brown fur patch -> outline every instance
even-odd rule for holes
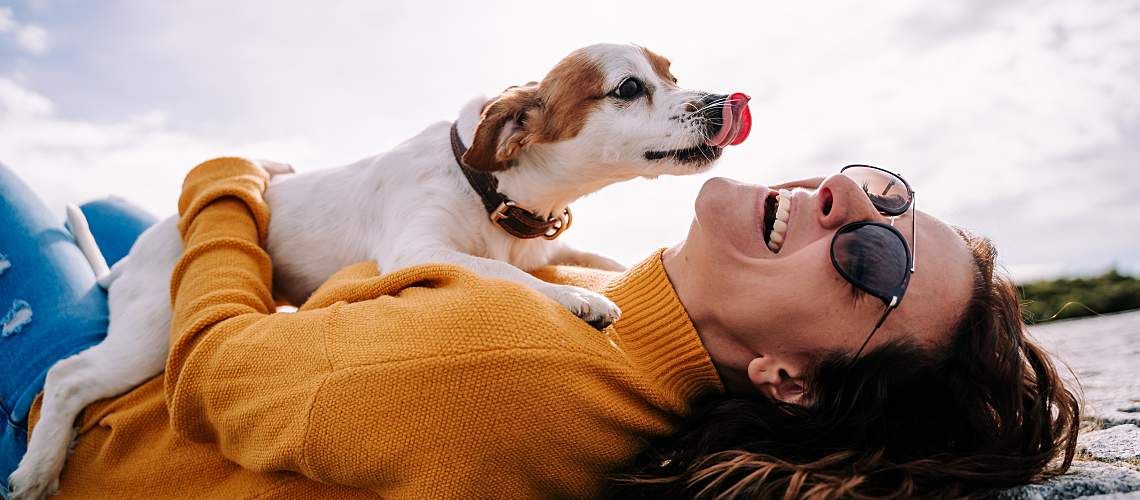
[[[540,83],[538,89],[541,102],[541,111],[529,125],[534,125],[531,129],[536,135],[536,142],[552,142],[568,139],[577,135],[585,124],[588,118],[607,93],[604,87],[605,76],[600,67],[584,51],[579,50],[566,57],[553,68]]]
[[[670,71],[671,62],[664,57],[651,51],[647,48],[641,47],[642,50],[649,62],[655,73],[664,81],[666,86],[676,86],[677,80]]]
[[[524,148],[533,143],[552,142],[573,138],[579,133],[593,111],[605,96],[604,75],[597,63],[590,59],[582,49],[571,54],[558,63],[536,87],[534,81],[524,86],[509,87],[496,99],[484,107],[469,150],[463,157],[464,163],[473,169],[490,171],[505,170]],[[513,124],[521,118],[522,126],[517,128]]]

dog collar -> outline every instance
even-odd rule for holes
[[[493,174],[472,169],[463,163],[462,158],[468,148],[463,145],[458,133],[457,122],[453,122],[450,131],[451,145],[455,159],[473,190],[479,195],[491,221],[513,236],[523,239],[542,237],[549,240],[555,239],[571,226],[572,216],[569,207],[565,207],[559,217],[542,218],[523,208],[498,191],[498,180]]]

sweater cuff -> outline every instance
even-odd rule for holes
[[[185,240],[192,221],[204,208],[216,200],[226,197],[236,197],[247,206],[256,223],[259,245],[265,246],[268,230],[269,210],[263,196],[265,190],[269,183],[269,175],[264,169],[245,159],[228,157],[209,160],[193,168],[186,176],[179,202],[180,219],[178,225],[180,233]]]
[[[640,365],[674,408],[679,413],[687,415],[694,400],[709,392],[723,392],[721,381],[709,355],[666,274],[662,260],[663,248],[610,282],[604,293],[622,309],[622,316],[614,325],[615,332],[632,362]]]

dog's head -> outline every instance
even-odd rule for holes
[[[573,169],[614,181],[639,176],[653,177],[665,174],[689,174],[705,170],[722,154],[724,147],[742,142],[748,135],[751,120],[747,106],[747,96],[738,93],[731,96],[682,89],[670,71],[670,61],[645,48],[629,45],[600,44],[577,50],[558,63],[541,81],[509,88],[484,107],[470,146],[462,160],[471,168],[487,171],[500,171],[521,163],[543,164],[547,169]]]

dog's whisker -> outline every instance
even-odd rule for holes
[[[703,107],[702,107],[692,113],[700,113],[706,110],[714,108],[723,105],[726,101],[721,100],[719,103],[715,101],[710,103]]]
[[[729,102],[730,98],[726,97],[721,97],[707,103],[702,107],[697,112],[717,106],[722,105],[726,102]]]

